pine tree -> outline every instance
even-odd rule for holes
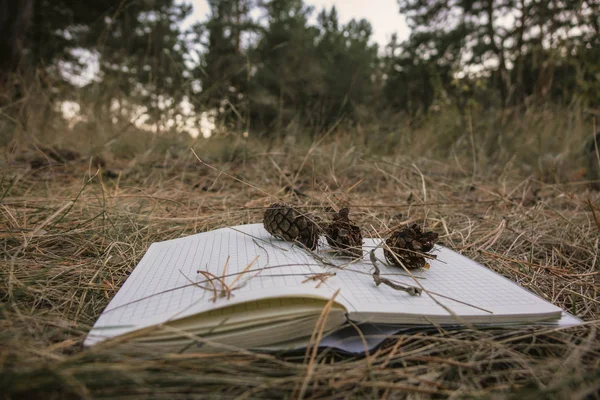
[[[406,15],[415,37],[421,36],[419,47],[426,50],[423,56],[436,58],[438,68],[454,61],[454,73],[463,73],[476,70],[480,76],[488,75],[503,106],[522,103],[527,96],[534,96],[540,99],[545,99],[565,93],[564,89],[570,86],[567,81],[575,79],[574,74],[580,74],[589,78],[592,74],[586,73],[588,62],[575,62],[579,65],[571,70],[564,64],[575,58],[583,61],[589,51],[599,45],[599,26],[597,18],[600,7],[596,2],[589,0],[579,1],[535,0],[454,0],[449,2],[440,0],[399,0],[400,11]],[[461,50],[439,55],[441,51],[451,48]],[[567,76],[558,76],[556,71],[560,71]],[[500,21],[505,15],[511,18]],[[595,60],[590,65],[599,65]]]
[[[256,72],[252,77],[251,105],[252,109],[252,124],[255,129],[263,130],[269,136],[282,134],[282,130],[294,121],[308,122],[312,117],[310,110],[313,100],[321,96],[323,89],[323,72],[320,67],[315,50],[315,42],[318,33],[315,28],[308,26],[308,20],[313,8],[305,6],[301,0],[271,0],[263,3],[262,7],[266,13],[268,26],[252,52],[252,57],[256,66]]]
[[[198,39],[207,36],[205,47],[199,64],[195,69],[194,74],[201,84],[201,93],[191,101],[199,108],[218,111],[221,119],[245,126],[247,110],[245,110],[249,70],[249,64],[243,42],[246,34],[259,28],[252,20],[250,14],[253,4],[252,0],[209,0],[211,14],[208,21],[195,27]]]
[[[317,47],[317,55],[325,76],[323,94],[318,100],[318,122],[325,127],[330,126],[341,118],[348,118],[352,120],[358,120],[365,112],[364,108],[372,105],[376,94],[374,83],[374,75],[378,66],[378,48],[376,44],[370,43],[372,28],[369,22],[363,19],[359,21],[352,20],[345,25],[340,27],[336,8],[332,7],[330,11],[323,10],[318,17],[318,27],[320,31]]]

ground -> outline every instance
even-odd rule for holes
[[[494,167],[459,159],[436,161],[413,154],[374,156],[333,140],[315,147],[239,152],[226,161],[199,161],[191,151],[181,151],[174,156],[108,160],[100,170],[86,157],[66,162],[33,167],[27,157],[12,157],[1,166],[0,203],[1,273],[0,392],[7,398],[76,398],[83,397],[177,398],[204,397],[267,398],[453,398],[476,397],[501,398],[600,398],[599,271],[600,196],[583,181],[563,180],[551,184],[543,177],[511,165]],[[152,243],[230,225],[261,222],[263,211],[276,198],[290,203],[323,207],[350,206],[353,218],[370,231],[382,232],[397,224],[415,220],[438,233],[442,243],[474,259],[586,321],[581,327],[560,329],[466,330],[399,335],[366,357],[350,358],[329,352],[296,356],[269,355],[231,349],[199,354],[166,354],[116,350],[105,345],[83,351],[82,342],[88,330]]]

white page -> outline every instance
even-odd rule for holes
[[[345,304],[351,312],[350,318],[362,322],[387,323],[426,323],[430,321],[446,324],[465,322],[480,323],[499,323],[525,321],[533,321],[536,317],[559,319],[562,310],[474,261],[442,246],[436,246],[431,253],[437,256],[437,260],[429,260],[430,268],[410,271],[426,291],[441,294],[429,296],[425,291],[421,296],[411,296],[405,292],[398,291],[383,285],[377,287],[374,283],[369,284],[367,276],[349,271],[354,270],[372,271],[372,266],[368,254],[381,240],[365,239],[363,246],[365,256],[362,263],[347,267],[348,271],[339,272],[338,276],[345,291],[345,298],[350,304]],[[376,250],[381,275],[403,285],[419,286],[411,276],[399,276],[398,274],[408,275],[403,268],[385,265],[382,247]],[[462,318],[457,320],[444,306]]]
[[[331,298],[334,290],[324,285],[317,288],[314,281],[303,282],[310,276],[323,270],[309,252],[297,246],[271,237],[260,224],[220,229],[172,240],[152,244],[148,251],[98,319],[84,344],[89,345],[101,340],[153,325],[211,310],[265,298],[298,297]],[[197,273],[198,269],[209,271],[220,277],[226,264],[228,277],[224,278],[227,285],[242,286],[232,290],[232,298],[219,297],[213,302],[214,294],[212,290],[205,290],[189,282],[201,282],[206,278]],[[236,277],[259,256],[249,270],[233,285]],[[216,281],[217,290],[222,287]],[[199,283],[206,287],[211,287],[206,283]]]
[[[373,322],[407,323],[413,313],[419,317],[411,323],[427,323],[420,316],[438,317],[451,315],[426,295],[413,297],[385,286],[376,287],[371,276],[372,268],[367,252],[378,242],[373,239],[365,239],[365,260],[347,265],[350,260],[333,256],[330,251],[320,250],[315,257],[308,251],[271,237],[260,224],[226,228],[153,244],[122,287],[103,312],[86,340],[86,345],[111,337],[152,325],[218,308],[269,297],[311,297],[329,299],[337,289],[341,290],[336,300],[350,311],[350,318]],[[425,288],[491,311],[497,315],[508,312],[510,316],[556,312],[561,313],[559,309],[482,266],[447,249],[441,249],[438,261],[432,261],[431,269],[412,272],[425,279],[419,280]],[[213,303],[214,293],[191,284],[189,280],[200,282],[205,278],[195,272],[199,269],[207,270],[221,277],[228,256],[227,274],[238,274],[259,255],[250,270],[239,279],[235,286],[244,285],[234,290],[231,299],[218,297]],[[437,299],[458,314],[468,316],[491,315],[483,311],[441,298]],[[415,285],[411,278],[397,276],[402,270],[380,264],[382,275],[399,282]],[[319,280],[306,280],[317,273],[336,273],[322,284]],[[329,267],[328,262],[341,266],[346,270]],[[224,278],[232,286],[235,276]],[[383,259],[382,250],[377,249],[378,258]]]

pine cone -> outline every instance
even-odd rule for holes
[[[339,251],[343,254],[351,257],[362,258],[363,254],[362,249],[362,236],[360,228],[349,219],[349,208],[343,208],[333,216],[333,221],[325,229],[327,241],[331,247]]]
[[[415,269],[424,267],[427,263],[425,258],[422,254],[432,250],[438,238],[438,234],[434,232],[423,232],[418,224],[414,224],[409,227],[395,230],[386,241],[386,246],[384,249],[384,254],[387,261],[391,264],[397,266],[401,266],[396,257],[409,269]]]
[[[292,242],[300,242],[308,248],[313,250],[317,247],[318,237],[318,227],[312,218],[302,214],[290,207],[279,203],[276,203],[269,206],[265,212],[264,217],[264,227],[269,233],[278,238]]]

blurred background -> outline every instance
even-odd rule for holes
[[[600,4],[593,0],[200,0],[190,1],[162,0],[18,0],[0,0],[0,144],[11,152],[23,143],[75,148],[83,154],[128,159],[144,154],[186,151],[192,145],[222,161],[231,161],[241,145],[244,149],[301,146],[332,132],[339,139],[378,154],[412,153],[439,158],[467,156],[483,162],[502,163],[517,159],[530,170],[546,162],[558,168],[569,163],[583,174],[592,167],[581,159],[595,132],[600,109]]]

